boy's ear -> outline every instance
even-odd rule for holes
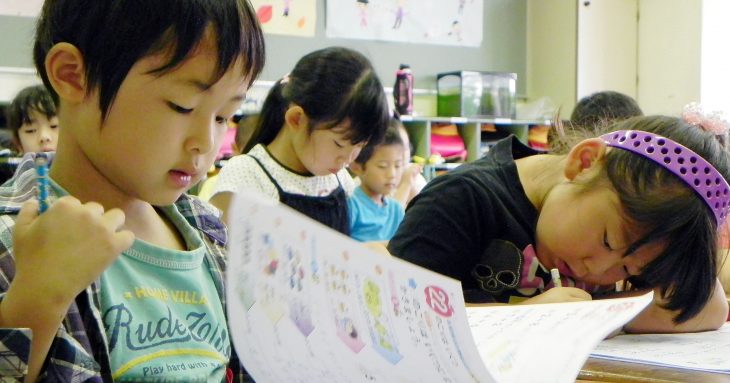
[[[83,101],[87,94],[86,83],[84,59],[82,53],[74,45],[67,43],[58,43],[52,47],[46,55],[45,66],[48,78],[52,86],[60,98],[72,102],[78,102]]]
[[[24,151],[19,139],[17,137],[13,137],[12,142],[13,148],[17,153],[19,155],[23,155],[24,153]]]
[[[564,174],[567,179],[572,180],[584,171],[591,170],[604,158],[607,152],[607,147],[604,141],[599,138],[585,139],[573,147],[568,154],[564,170]]]
[[[289,125],[296,129],[302,127],[306,127],[308,119],[302,107],[294,104],[288,107],[285,113],[285,122]]]

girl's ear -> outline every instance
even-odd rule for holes
[[[302,107],[294,104],[288,107],[285,113],[285,123],[297,130],[301,127],[306,128],[308,119]]]
[[[580,174],[585,171],[594,169],[606,155],[607,151],[607,147],[604,141],[599,138],[585,139],[573,147],[568,154],[564,170],[564,174],[567,179],[573,180]]]
[[[361,176],[361,175],[363,171],[363,167],[358,163],[353,161],[348,166],[351,171],[357,176]]]
[[[241,152],[242,148],[239,148],[237,144],[234,142],[231,143],[232,156],[234,156],[240,154],[241,154]]]
[[[62,99],[74,103],[80,102],[84,100],[87,93],[84,60],[82,53],[73,45],[68,43],[58,43],[51,48],[46,56],[45,63],[45,67],[49,81],[61,100]]]

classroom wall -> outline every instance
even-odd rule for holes
[[[638,103],[646,114],[659,114],[678,115],[685,104],[700,100],[702,28],[702,1],[672,0],[640,0],[639,5],[640,18],[639,22],[638,89]]]
[[[316,34],[314,38],[305,38],[275,35],[266,35],[267,51],[267,64],[261,78],[268,80],[278,79],[290,70],[301,56],[313,50],[334,45],[341,45],[356,49],[370,58],[385,86],[392,86],[395,79],[395,72],[401,62],[410,64],[414,73],[416,88],[435,89],[435,77],[437,73],[463,69],[468,70],[501,71],[516,72],[518,76],[518,93],[524,94],[526,87],[526,11],[528,0],[484,0],[484,17],[483,40],[481,48],[420,44],[413,44],[347,39],[334,39],[325,37],[325,0],[317,0],[317,19]]]
[[[401,62],[410,64],[415,75],[415,87],[434,91],[436,73],[457,70],[509,71],[518,73],[517,92],[522,96],[526,91],[526,12],[528,0],[484,0],[484,18],[483,41],[481,47],[459,47],[438,45],[414,44],[346,39],[331,39],[325,37],[325,0],[317,0],[317,21],[315,37],[309,38],[266,34],[267,64],[259,79],[272,81],[279,78],[289,71],[301,56],[313,50],[333,45],[342,45],[359,50],[372,60],[384,86],[389,87],[393,84],[396,70]],[[31,43],[35,19],[27,18],[0,16],[0,85],[0,89],[17,91],[17,81],[8,80],[18,75],[4,72],[2,67],[21,68],[32,68],[31,53]],[[0,102],[9,101],[8,97],[0,90]],[[425,92],[426,96],[434,98],[434,93]],[[22,75],[34,80],[33,75]]]
[[[610,90],[620,92],[635,98],[637,97],[637,65],[638,45],[637,41],[638,31],[638,0],[577,0],[578,15],[577,38],[577,100],[596,92]]]
[[[527,9],[527,92],[528,100],[534,100],[541,97],[548,97],[555,106],[561,108],[560,112],[561,116],[569,116],[576,102],[577,22],[577,4],[575,0],[533,0],[528,2]]]
[[[40,83],[40,79],[35,74],[32,61],[32,44],[35,19],[31,18],[0,16],[0,103],[8,103],[19,90],[27,86]]]
[[[727,0],[638,0],[637,43],[636,54],[621,55],[622,65],[635,63],[637,76],[636,99],[646,114],[659,114],[678,115],[684,105],[695,100],[707,104],[710,109],[730,109],[730,94],[727,90],[730,86],[730,73],[726,68],[727,49],[724,40],[730,30],[730,26],[727,22]],[[528,95],[530,99],[547,96],[561,108],[561,117],[569,116],[578,97],[578,65],[589,65],[578,59],[576,35],[586,32],[578,29],[577,6],[583,6],[586,0],[536,0],[528,2],[527,57]],[[607,83],[608,77],[593,81],[600,82],[605,88],[623,91],[618,85]],[[607,33],[602,37],[610,39],[620,34]],[[622,24],[616,24],[614,28],[628,28]],[[592,4],[597,5],[602,1],[592,0]],[[603,43],[610,46],[616,41]]]
[[[730,14],[730,1],[724,0],[703,0],[702,21],[702,32],[701,85],[701,103],[709,110],[721,110],[730,116],[730,70],[728,70],[728,62],[730,62],[730,52],[728,48],[727,38],[730,34],[730,24],[727,19]],[[728,265],[728,277],[730,280],[730,265]]]
[[[291,68],[299,57],[309,51],[330,45],[345,45],[362,51],[372,60],[385,86],[390,87],[394,79],[394,71],[401,62],[412,64],[416,77],[416,87],[426,90],[416,99],[416,109],[428,115],[434,109],[435,73],[461,69],[512,71],[518,73],[517,93],[531,101],[547,96],[555,106],[561,106],[561,116],[569,115],[577,98],[577,8],[580,0],[485,0],[484,41],[479,48],[470,48],[325,38],[325,0],[316,0],[318,5],[316,36],[312,38],[267,35],[268,62],[261,79],[270,81],[279,78]],[[730,73],[722,63],[727,62],[727,50],[717,49],[730,26],[725,19],[726,0],[638,0],[640,12],[637,67],[639,79],[637,99],[647,113],[662,113],[675,114],[687,102],[701,100],[714,109],[729,109],[730,101],[727,90],[730,85]],[[0,103],[7,103],[19,89],[39,82],[32,69],[31,49],[35,20],[31,18],[0,16]]]

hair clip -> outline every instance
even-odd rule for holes
[[[704,130],[720,136],[727,135],[730,128],[730,121],[721,111],[705,112],[700,104],[696,102],[692,102],[684,107],[682,113],[682,119],[688,124],[699,127]]]
[[[282,77],[280,81],[281,84],[284,85],[288,83],[290,79],[290,73],[288,73]]]

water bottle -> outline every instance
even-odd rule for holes
[[[395,107],[395,109],[399,115],[412,115],[413,111],[413,75],[409,65],[405,64],[401,64],[399,69],[396,73],[396,80],[393,88],[393,92]]]

